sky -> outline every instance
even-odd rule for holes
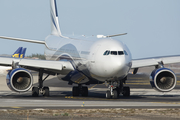
[[[112,38],[121,41],[127,45],[130,50],[132,54],[133,59],[159,56],[176,55],[180,55],[180,0],[88,0],[57,0],[57,4],[60,26],[61,31],[63,35],[73,35],[71,34],[80,35],[86,35],[88,36],[101,34],[106,35],[118,34],[123,33],[129,33],[126,35]],[[38,40],[44,40],[46,36],[50,34],[51,30],[50,21],[50,4],[49,0],[0,0],[0,36],[5,36]],[[34,53],[44,54],[44,45],[40,45],[32,43],[27,43],[0,39],[0,54],[12,54],[19,46],[27,47],[27,55]]]

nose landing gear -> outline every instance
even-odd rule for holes
[[[130,95],[130,88],[126,86],[124,88],[123,83],[122,81],[111,81],[107,84],[109,84],[109,89],[111,89],[107,91],[106,94],[106,98],[109,99],[112,97],[113,99],[117,99],[121,93],[124,97],[129,97]]]

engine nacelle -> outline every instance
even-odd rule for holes
[[[7,75],[6,79],[7,85],[12,91],[19,92],[25,92],[27,91],[32,87],[33,83],[33,78],[30,72],[27,70],[23,68],[17,68],[15,69],[14,69],[10,71],[9,72]]]
[[[175,74],[171,69],[165,68],[158,68],[160,69],[156,69],[151,73],[152,81],[150,81],[152,87],[161,92],[168,92],[172,90],[173,90],[176,85],[177,79]]]

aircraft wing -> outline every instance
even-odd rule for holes
[[[180,55],[175,55],[177,56],[170,56],[158,57],[150,58],[138,59],[132,60],[132,67],[131,67],[132,69],[137,68],[146,67],[150,66],[154,66],[164,64],[165,64],[180,63]]]
[[[39,71],[37,70],[44,69],[48,74],[48,72],[51,73],[53,72],[54,74],[59,73],[61,74],[69,72],[73,70],[74,70],[74,68],[70,62],[68,61],[54,61],[42,60],[26,59],[14,58],[0,57],[0,65],[3,66],[10,66],[14,67],[18,66],[32,70]]]

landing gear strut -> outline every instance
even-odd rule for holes
[[[79,86],[74,86],[72,90],[72,95],[75,96],[79,96],[81,94],[83,96],[88,96],[88,87],[85,87],[80,84],[77,85]]]
[[[108,81],[109,87],[110,91],[109,89],[106,93],[106,98],[109,99],[112,97],[113,99],[117,99],[121,93],[124,97],[129,97],[130,95],[130,88],[128,87],[124,87],[123,85],[123,81],[110,81],[109,83]]]
[[[44,86],[43,88],[43,83],[49,75],[49,73],[43,80],[42,76],[43,78],[43,69],[40,69],[39,72],[38,78],[38,82],[39,86],[37,87],[33,87],[32,90],[32,96],[34,97],[38,97],[40,92],[43,96],[48,97],[49,95],[49,87]]]

